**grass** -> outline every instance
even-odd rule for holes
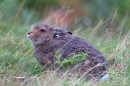
[[[83,38],[89,41],[105,54],[107,58],[109,65],[109,72],[108,70],[109,75],[110,75],[108,80],[99,83],[87,82],[85,80],[81,80],[74,77],[71,77],[68,79],[67,75],[59,76],[61,77],[56,76],[56,75],[55,71],[46,71],[46,74],[44,68],[40,65],[34,57],[33,52],[33,46],[30,40],[26,38],[26,34],[30,29],[30,24],[31,26],[33,20],[32,19],[34,16],[32,14],[28,14],[29,18],[25,23],[21,22],[14,21],[13,22],[13,17],[15,17],[15,12],[9,15],[12,16],[12,17],[9,21],[5,18],[8,15],[5,15],[8,10],[9,7],[5,9],[4,5],[0,5],[1,6],[3,6],[3,10],[0,10],[4,14],[0,15],[0,43],[0,86],[98,86],[125,86],[129,86],[130,82],[129,83],[130,77],[130,49],[130,32],[125,33],[127,34],[122,35],[122,30],[124,27],[126,17],[124,20],[121,25],[116,32],[109,35],[107,34],[109,33],[105,32],[99,36],[96,35],[97,31],[101,28],[97,27],[101,25],[102,24],[95,26],[95,29],[80,30],[78,35]],[[85,31],[86,32],[88,33],[86,35]],[[5,12],[2,11],[5,10]]]
[[[56,71],[53,71],[48,75],[43,72],[45,72],[43,67],[37,62],[33,55],[33,47],[31,41],[26,38],[26,34],[29,29],[22,25],[18,27],[21,29],[17,29],[14,25],[9,31],[1,31],[0,42],[0,85],[2,86],[6,85],[7,86],[15,86],[19,85],[28,86],[43,86],[44,83],[44,86],[73,86],[78,86],[95,85],[95,84],[91,82],[87,82],[73,78],[69,81],[67,81],[67,77],[65,76],[61,77],[63,78],[56,77],[55,72]],[[88,40],[92,43],[105,54],[107,58],[110,63],[114,60],[115,60],[114,64],[110,64],[109,66],[109,70],[108,72],[110,76],[108,80],[104,82],[98,83],[98,86],[105,86],[103,85],[112,86],[118,86],[116,85],[123,86],[128,86],[129,84],[130,76],[129,71],[130,73],[130,59],[129,61],[130,53],[130,47],[129,49],[130,43],[130,36],[129,31],[127,34],[121,37],[116,39],[112,37],[111,36],[111,40],[105,36],[101,40],[101,37],[98,38],[93,41],[88,38]],[[28,76],[30,78],[25,78]],[[89,36],[88,36],[88,37],[92,38]]]

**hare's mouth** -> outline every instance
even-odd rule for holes
[[[30,38],[30,36],[31,35],[27,34],[27,38]]]
[[[27,34],[27,38],[31,39],[32,38],[30,34]]]
[[[33,40],[35,36],[32,32],[31,34],[27,34],[27,38],[28,38],[32,40]]]

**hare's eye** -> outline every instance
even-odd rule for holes
[[[44,29],[40,29],[41,32],[45,32],[45,30]]]

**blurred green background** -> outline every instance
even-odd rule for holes
[[[99,28],[102,28],[98,30],[99,34],[106,30],[107,29],[110,31],[114,31],[120,27],[121,23],[125,22],[125,24],[123,26],[123,33],[127,32],[129,30],[130,24],[129,25],[130,19],[130,13],[129,15],[130,9],[130,0],[0,0],[0,28],[5,30],[6,28],[7,30],[8,25],[17,24],[32,24],[41,21],[45,21],[44,23],[49,19],[48,17],[55,15],[57,12],[57,10],[61,10],[61,13],[57,14],[57,16],[66,15],[67,11],[72,9],[75,11],[70,15],[72,16],[68,15],[71,20],[71,22],[68,28],[69,29],[71,30],[72,28],[75,29],[73,26],[75,25],[79,25],[85,29],[94,27],[101,21],[105,23]],[[56,18],[55,18],[49,21],[52,26],[52,24],[54,22],[56,22]],[[79,20],[79,21],[76,20],[80,19]],[[53,22],[51,22],[51,21],[53,20]],[[74,18],[72,17],[75,16]],[[61,22],[64,23],[66,22]]]

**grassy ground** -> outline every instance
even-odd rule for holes
[[[0,68],[0,86],[51,86],[100,86],[129,86],[130,82],[130,62],[129,57],[130,59],[130,32],[127,33],[121,36],[122,30],[124,28],[123,24],[120,25],[122,26],[119,26],[118,30],[116,33],[114,32],[109,35],[107,32],[102,32],[104,33],[99,36],[95,35],[98,29],[95,25],[95,28],[91,30],[90,29],[84,30],[79,31],[79,36],[89,41],[94,45],[101,51],[106,55],[107,59],[109,62],[109,72],[108,70],[109,75],[110,75],[108,80],[99,83],[87,82],[86,81],[74,78],[74,77],[69,80],[68,81],[66,75],[59,77],[56,76],[55,71],[49,71],[45,74],[44,68],[38,63],[34,57],[33,52],[33,47],[31,41],[26,38],[26,33],[30,30],[30,26],[32,22],[31,18],[33,18],[32,14],[29,14],[28,17],[27,21],[23,23],[19,22],[19,20],[15,20],[16,16],[17,15],[11,16],[10,14],[10,19],[6,18],[8,9],[6,8],[2,8],[4,9],[0,11],[3,13],[0,17]],[[122,22],[120,23],[125,23],[126,22]]]
[[[44,71],[44,70],[41,65],[37,62],[33,55],[33,48],[32,44],[30,40],[26,38],[26,34],[29,30],[30,25],[25,25],[27,26],[21,25],[15,25],[7,26],[10,24],[6,24],[6,28],[5,29],[1,28],[0,37],[0,86],[18,86],[16,85],[29,86],[53,86],[76,86],[97,85],[91,82],[87,82],[80,80],[74,78],[69,81],[66,81],[66,76],[60,77],[56,77],[55,75],[55,71],[45,74]],[[84,38],[92,43],[100,50],[105,54],[110,64],[109,66],[109,70],[108,72],[110,76],[108,80],[104,82],[99,83],[98,82],[98,86],[105,86],[103,85],[112,86],[127,86],[130,84],[129,79],[130,81],[130,59],[129,61],[130,53],[130,47],[129,49],[130,43],[130,33],[128,32],[127,34],[123,36],[119,35],[115,37],[115,35],[111,36],[112,37],[105,36],[99,37],[99,38],[95,36],[89,35],[86,34],[88,36]],[[80,36],[84,35],[85,37],[85,32],[84,34],[81,34]],[[93,31],[91,31],[88,33],[93,33]],[[103,34],[106,35],[106,34],[107,33]],[[113,63],[114,61],[114,65]]]

